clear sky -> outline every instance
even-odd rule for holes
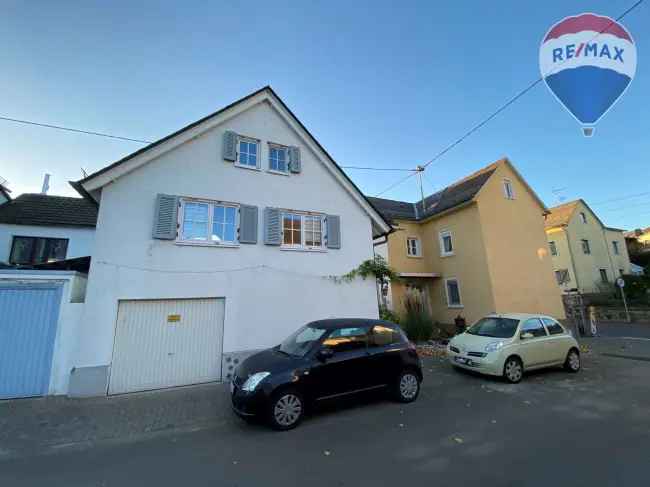
[[[365,2],[93,2],[28,2],[4,0],[0,20],[0,115],[151,140],[157,139],[269,83],[340,165],[410,168],[429,159],[538,76],[538,52],[541,39],[551,25],[566,16],[588,11],[616,17],[634,0],[515,1]],[[428,194],[503,156],[508,156],[548,206],[558,204],[557,188],[566,200],[583,197],[608,225],[626,228],[650,226],[650,27],[650,1],[643,4],[622,21],[637,43],[638,66],[635,80],[619,103],[599,122],[594,138],[584,138],[578,125],[541,84],[425,171],[425,190]],[[81,178],[81,166],[90,173],[140,148],[140,144],[69,133],[0,121],[0,175],[8,180],[14,194],[39,191],[44,172],[52,173],[51,194],[75,194],[66,181]],[[348,174],[368,195],[375,195],[403,176],[399,173],[349,170]],[[413,201],[420,197],[415,177],[383,197]],[[645,196],[605,202],[641,193]]]

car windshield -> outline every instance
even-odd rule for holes
[[[320,339],[326,330],[308,325],[305,325],[292,334],[280,344],[279,350],[285,354],[302,357],[311,349],[312,345]]]
[[[519,321],[515,319],[496,317],[486,317],[481,319],[471,326],[467,331],[467,333],[474,335],[499,338],[510,338],[515,334]]]

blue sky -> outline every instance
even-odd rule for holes
[[[491,2],[477,1],[445,2],[335,2],[151,2],[4,2],[0,25],[0,94],[0,115],[155,140],[269,83],[341,165],[409,168],[426,161],[538,76],[538,50],[541,39],[551,25],[566,16],[588,11],[616,17],[634,2],[626,0],[520,2],[497,0]],[[557,188],[567,200],[583,197],[608,225],[630,228],[650,225],[650,143],[649,77],[650,3],[643,4],[622,21],[637,43],[638,66],[635,80],[619,103],[599,122],[594,138],[584,138],[576,121],[561,107],[542,83],[425,172],[425,190],[428,194],[503,156],[509,157],[548,206],[558,204]],[[52,173],[51,194],[74,194],[66,181],[81,177],[81,166],[90,173],[141,147],[137,144],[0,122],[0,176],[8,179],[15,194],[39,191],[44,172]],[[401,177],[401,173],[349,171],[349,175],[366,193],[374,196]],[[413,201],[420,196],[415,177],[383,197]],[[604,202],[645,192],[649,194],[612,202]]]

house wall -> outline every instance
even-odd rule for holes
[[[622,231],[605,228],[605,237],[613,269],[612,280],[615,280],[620,274],[621,269],[624,274],[631,274],[631,264],[624,235]],[[618,242],[619,255],[614,253],[614,249],[612,243],[614,241]]]
[[[563,230],[570,249],[564,256],[560,256],[553,259],[554,269],[566,268],[566,255],[572,256],[572,266],[577,279],[570,287],[578,287],[583,293],[600,292],[603,288],[599,269],[606,269],[609,282],[613,283],[619,274],[619,269],[623,268],[626,272],[630,269],[629,258],[624,239],[621,232],[608,231],[604,228],[590,209],[581,202],[579,202],[567,225]],[[614,258],[611,243],[614,238],[618,239],[621,255]],[[581,243],[583,239],[589,240],[591,254],[584,254]],[[547,233],[547,240],[552,240],[558,232],[551,228]],[[587,223],[583,223],[580,216],[580,212],[584,212],[587,218]]]
[[[330,172],[270,104],[263,102],[103,187],[99,211],[96,244],[90,271],[83,328],[79,336],[76,364],[79,368],[98,366],[107,368],[111,361],[118,300],[209,297],[224,297],[226,302],[223,344],[224,352],[246,351],[275,345],[307,321],[337,316],[377,318],[378,314],[375,284],[372,280],[357,280],[351,283],[338,283],[326,276],[345,274],[373,255],[371,219],[359,203],[338,183]],[[232,248],[204,247],[151,239],[155,200],[158,193],[162,193],[258,205],[260,213],[258,243]],[[268,206],[339,215],[341,219],[341,248],[318,252],[293,251],[263,244],[263,209]],[[222,140],[225,129],[261,139],[262,171],[240,168],[222,159]],[[267,142],[301,146],[302,174],[288,176],[271,174],[265,170],[268,164]]]
[[[580,286],[580,277],[576,272],[571,254],[572,250],[569,246],[569,242],[563,227],[557,227],[546,230],[547,238],[547,242],[554,242],[557,250],[557,255],[551,255],[551,259],[554,272],[558,270],[568,270],[569,274],[569,280],[562,284],[558,284],[562,292],[575,288]]]
[[[535,198],[512,169],[507,164],[501,164],[476,196],[487,257],[491,285],[493,292],[496,312],[520,312],[549,314],[558,318],[565,318],[560,292],[553,273],[553,268],[544,228],[543,209]],[[504,194],[503,182],[506,178],[510,180],[514,190],[514,199],[507,199]]]
[[[489,281],[487,262],[478,210],[475,205],[470,205],[422,223],[398,221],[399,226],[397,231],[389,236],[389,264],[399,272],[423,272],[440,274],[440,277],[406,279],[391,286],[393,305],[398,312],[402,312],[407,282],[417,284],[427,289],[433,319],[443,323],[452,323],[457,316],[461,314],[469,323],[494,310],[494,303]],[[457,278],[459,283],[462,307],[449,307],[447,301],[445,278]],[[411,258],[406,255],[406,237],[415,235],[420,236],[422,244],[422,258]],[[439,239],[440,232],[446,230],[451,231],[454,248],[454,255],[442,257]]]
[[[59,238],[65,238],[69,239],[66,258],[72,258],[88,256],[92,255],[94,240],[95,228],[57,227],[39,226],[4,224],[0,224],[0,262],[8,262],[9,260],[14,236],[25,236]]]

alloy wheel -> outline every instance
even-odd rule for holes
[[[302,413],[302,403],[299,397],[290,393],[281,396],[275,404],[273,413],[275,421],[280,425],[284,427],[289,427],[296,423],[299,419]]]
[[[404,373],[401,378],[399,386],[401,395],[404,399],[409,400],[413,399],[417,394],[419,385],[417,379],[414,374],[408,373]]]
[[[577,352],[572,350],[569,354],[568,361],[569,366],[572,371],[578,371],[580,368],[580,358]]]

